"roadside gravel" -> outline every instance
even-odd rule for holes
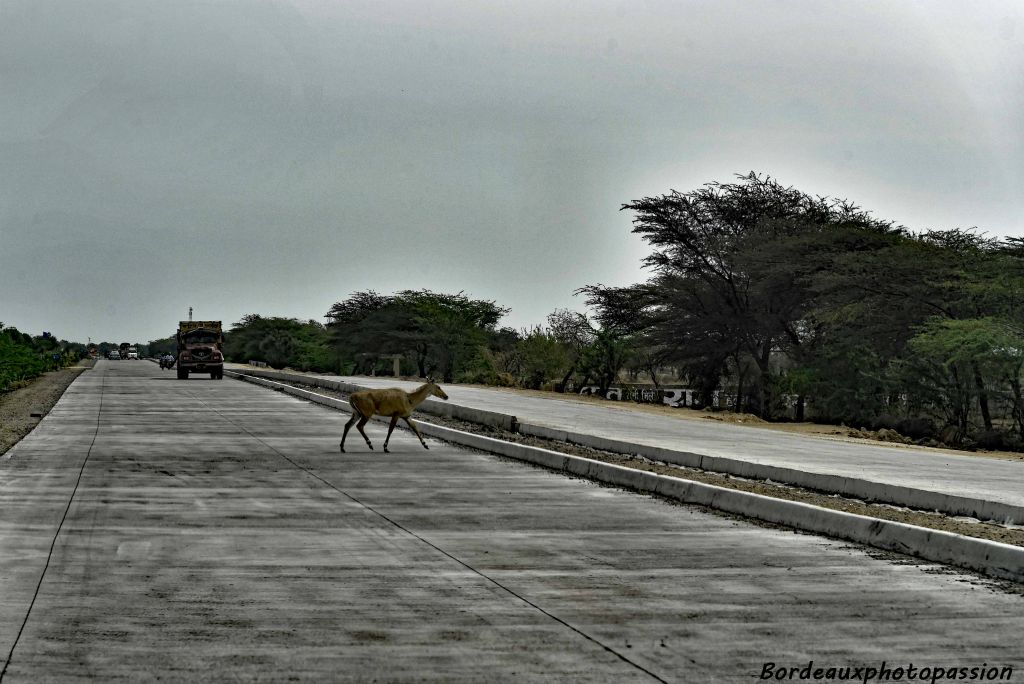
[[[31,381],[27,386],[0,395],[0,456],[6,452],[32,430],[57,402],[71,383],[83,372],[93,366],[95,362],[91,360],[80,361],[78,365],[47,373]]]

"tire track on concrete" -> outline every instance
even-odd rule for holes
[[[637,670],[647,675],[656,681],[668,684],[666,680],[598,639],[547,610],[476,568],[347,492],[306,466],[296,461],[244,427],[198,396],[185,390],[195,401],[205,406],[223,420],[290,464],[389,524],[444,556],[533,609],[561,625]]]
[[[103,400],[106,382],[106,373],[102,373],[101,378],[100,395],[94,432],[89,447],[80,467],[75,484],[70,496],[59,524],[55,532],[49,548],[46,560],[24,618],[20,626],[0,674],[0,682],[2,682],[13,659],[14,654],[34,607],[52,560],[54,549],[77,493],[87,464],[98,436],[103,408]]]

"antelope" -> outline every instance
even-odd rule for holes
[[[395,388],[364,390],[352,393],[348,398],[352,411],[352,416],[345,426],[339,450],[345,454],[344,444],[348,433],[354,423],[372,451],[373,447],[364,430],[364,426],[370,418],[376,414],[392,417],[383,448],[384,453],[388,453],[388,442],[398,420],[401,417],[417,436],[425,449],[429,449],[417,427],[409,418],[413,410],[429,396],[435,396],[447,401],[448,397],[437,384],[431,381],[410,392]]]

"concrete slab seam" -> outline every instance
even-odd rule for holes
[[[25,614],[6,657],[0,670],[0,684],[5,677],[38,598],[48,570],[52,561],[55,547],[78,491],[87,464],[90,458],[98,436],[103,408],[104,391],[106,384],[106,376],[102,374],[101,379],[99,403],[95,425],[89,446],[79,468],[76,480],[60,520],[55,531],[47,553],[46,559]]]
[[[318,474],[311,469],[297,462],[244,427],[214,409],[225,420],[241,430],[292,465],[390,524],[458,564],[469,571],[511,595],[520,601],[565,627],[657,681],[667,684],[666,680],[601,640],[544,608],[537,603],[451,553],[413,530],[381,512]],[[330,399],[330,407],[350,409],[345,401],[319,395],[289,386],[261,379],[255,379],[257,384],[294,394],[296,390],[302,394],[295,394],[307,399],[311,395],[324,399]],[[381,423],[389,420],[377,417]],[[236,376],[240,379],[248,379],[243,376]],[[430,424],[420,423],[421,426]]]

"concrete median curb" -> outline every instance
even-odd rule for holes
[[[518,431],[523,434],[567,442],[611,452],[640,455],[653,460],[741,477],[785,483],[813,490],[839,494],[868,501],[892,504],[957,516],[965,516],[1011,524],[1024,520],[1024,507],[981,499],[961,496],[856,478],[800,470],[696,453],[675,450],[555,429],[526,423],[518,423]]]
[[[1024,520],[1024,506],[854,478],[757,463],[737,459],[676,450],[613,439],[518,421],[516,416],[481,410],[428,399],[420,408],[422,412],[500,428],[521,434],[556,440],[616,453],[642,456],[653,460],[746,478],[779,482],[822,492],[838,494],[871,502],[885,503],[956,516],[965,516],[1007,524],[1016,524]],[[348,393],[368,388],[357,385],[281,371],[245,369],[242,374],[321,387]]]
[[[632,469],[530,446],[513,443],[433,424],[420,422],[420,429],[425,435],[602,482],[776,524],[973,570],[992,577],[1024,583],[1024,548],[815,506]],[[228,371],[229,375],[340,410],[349,411],[348,402],[260,377]]]

